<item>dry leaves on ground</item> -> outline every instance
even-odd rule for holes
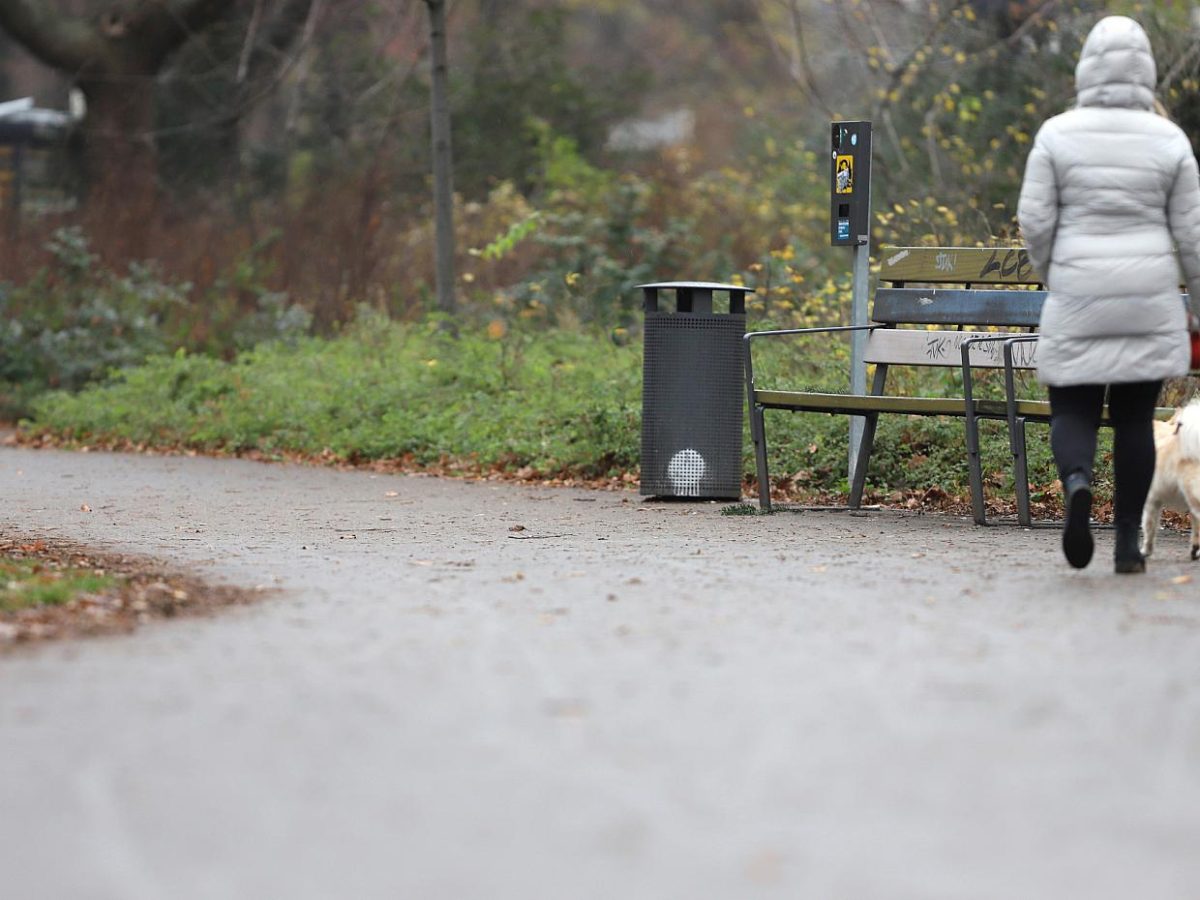
[[[67,603],[8,611],[0,610],[0,652],[17,644],[50,639],[130,632],[140,624],[156,619],[207,614],[220,608],[247,603],[264,595],[263,591],[207,584],[194,576],[170,570],[160,562],[139,557],[99,552],[64,542],[35,539],[0,539],[0,555],[12,559],[34,561],[48,572],[74,570],[88,571],[111,576],[112,584],[95,592],[82,592]]]

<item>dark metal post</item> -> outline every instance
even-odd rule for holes
[[[456,311],[454,268],[453,191],[451,128],[448,93],[448,69],[446,23],[446,0],[425,0],[430,15],[432,67],[431,129],[432,133],[436,245],[435,249],[437,301],[439,311],[450,314]]]

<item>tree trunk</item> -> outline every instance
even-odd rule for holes
[[[90,12],[64,13],[48,0],[0,0],[0,27],[43,62],[74,77],[88,100],[88,112],[84,124],[86,178],[88,183],[87,212],[95,239],[110,250],[141,254],[153,226],[157,178],[156,157],[152,134],[154,77],[182,44],[227,13],[236,0],[107,0],[88,5]]]
[[[135,258],[145,253],[155,220],[157,195],[157,155],[153,139],[153,77],[131,73],[118,76],[113,75],[81,81],[80,86],[87,100],[88,110],[84,125],[84,163],[87,188],[86,213],[89,229],[98,248],[105,256]]]
[[[454,270],[455,241],[453,222],[453,195],[451,129],[448,93],[448,69],[446,39],[446,0],[426,0],[430,15],[432,63],[432,135],[436,245],[436,277],[437,303],[440,313],[453,314],[456,310]]]

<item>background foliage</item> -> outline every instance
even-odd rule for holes
[[[423,3],[412,0],[319,0],[302,4],[246,1],[222,22],[193,36],[153,79],[159,212],[137,253],[77,210],[25,209],[0,245],[3,401],[9,416],[35,413],[39,426],[77,434],[232,450],[331,452],[346,458],[453,456],[489,465],[596,473],[636,466],[639,330],[637,283],[674,278],[740,281],[753,286],[752,327],[839,323],[847,320],[849,257],[828,244],[828,132],[831,119],[871,119],[875,124],[874,249],[905,244],[968,245],[1015,242],[1014,208],[1025,155],[1041,121],[1072,104],[1074,59],[1088,30],[1102,14],[1128,13],[1146,26],[1158,55],[1161,99],[1194,140],[1200,138],[1200,23],[1193,3],[958,0],[722,0],[696,5],[660,0],[458,0],[450,9],[460,321],[458,342],[432,317],[433,239],[430,186],[428,24]],[[902,449],[879,462],[883,488],[960,483],[961,434],[954,424],[898,422],[881,443]],[[844,420],[797,415],[775,469],[821,490],[840,486]],[[69,82],[30,61],[13,42],[0,42],[0,87],[63,106]],[[794,385],[844,369],[844,346],[798,347],[767,366]],[[35,400],[47,387],[74,391],[118,372],[109,389]],[[959,390],[936,374],[927,390]]]

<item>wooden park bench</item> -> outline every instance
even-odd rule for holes
[[[1046,294],[1033,271],[1026,250],[1019,248],[894,248],[885,253],[868,325],[753,332],[745,335],[745,367],[751,431],[755,449],[760,508],[771,509],[765,421],[766,409],[862,416],[865,425],[850,487],[849,507],[860,507],[880,414],[964,418],[973,516],[977,524],[987,524],[978,428],[979,419],[1004,420],[1008,425],[1019,523],[1031,524],[1025,433],[1026,422],[1049,422],[1049,401],[1042,399],[1021,399],[1016,396],[1015,372],[1036,367],[1036,329]],[[752,348],[760,339],[843,332],[868,331],[864,360],[876,368],[868,394],[763,389],[755,383]],[[964,396],[952,398],[887,394],[888,371],[896,366],[953,367],[961,369]],[[1005,399],[976,399],[972,371],[976,368],[1005,369]],[[1159,410],[1159,416],[1168,417],[1172,410]]]

